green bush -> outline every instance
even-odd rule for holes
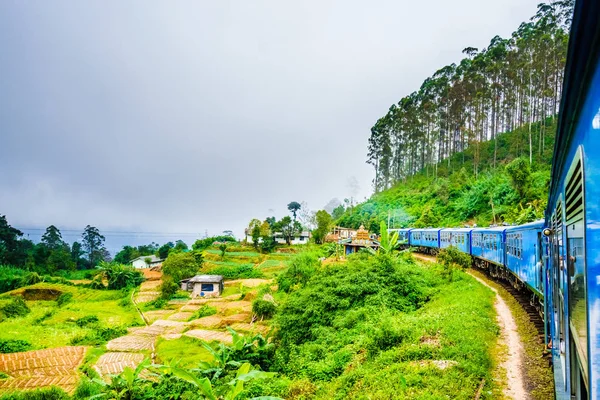
[[[191,320],[197,319],[217,314],[217,309],[214,307],[207,304],[205,304],[197,310],[194,314],[190,319]]]
[[[104,344],[109,341],[118,337],[123,336],[127,334],[127,329],[124,327],[119,326],[115,327],[100,327],[94,328],[94,331],[83,335],[77,336],[71,339],[70,344],[73,345],[89,345],[96,346]]]
[[[70,292],[64,292],[66,293],[62,293],[57,299],[57,305],[60,307],[70,302],[73,298],[73,294]]]
[[[89,325],[94,325],[98,323],[99,322],[99,318],[95,315],[87,315],[76,320],[75,322],[77,326],[81,327],[85,327]]]
[[[268,319],[272,318],[275,314],[277,308],[274,302],[261,299],[255,299],[252,304],[252,311],[258,318],[263,319]]]
[[[163,276],[162,283],[160,286],[161,298],[166,301],[171,299],[178,291],[180,289],[180,285],[176,282],[169,276]]]
[[[452,280],[454,276],[454,270],[459,269],[465,270],[471,266],[472,260],[470,255],[464,253],[454,246],[449,247],[441,250],[440,251],[437,256],[437,260],[443,265],[444,269],[444,275],[447,279]]]
[[[316,252],[305,251],[294,256],[291,260],[289,268],[282,274],[277,277],[277,281],[279,289],[285,292],[289,292],[296,287],[304,287],[318,268],[320,265],[319,256]]]
[[[31,310],[30,310],[25,301],[22,297],[18,296],[14,296],[12,300],[7,304],[2,307],[2,312],[6,317],[10,318],[17,317],[21,317],[29,314]]]
[[[65,392],[61,389],[56,387],[52,387],[48,388],[38,389],[24,391],[12,392],[5,393],[0,396],[0,400],[69,400],[70,396]]]
[[[210,273],[216,275],[220,275],[227,279],[241,279],[262,278],[263,276],[262,272],[251,265],[228,266],[222,265],[211,270]]]
[[[144,280],[142,272],[130,266],[116,263],[108,263],[104,262],[100,264],[100,270],[99,275],[108,282],[107,288],[113,290],[119,290],[125,288],[131,288],[139,286]]]
[[[1,293],[13,290],[22,286],[23,276],[28,272],[22,269],[4,265],[0,265],[0,293]]]
[[[31,343],[25,340],[15,339],[0,339],[0,353],[10,353],[21,352],[26,351],[31,349]]]

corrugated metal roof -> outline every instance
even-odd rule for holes
[[[181,282],[196,283],[219,283],[224,280],[223,276],[219,275],[197,275],[193,277],[179,281]]]

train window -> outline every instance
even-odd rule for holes
[[[569,170],[564,190],[565,200],[565,223],[564,228],[566,232],[566,273],[568,288],[568,303],[570,318],[570,329],[584,377],[587,378],[588,350],[586,283],[586,275],[584,233],[585,229],[584,214],[584,184],[582,160],[579,150]]]

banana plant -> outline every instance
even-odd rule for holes
[[[263,379],[272,377],[276,374],[257,370],[251,370],[251,363],[243,363],[236,372],[236,377],[228,383],[229,389],[222,397],[216,394],[209,379],[205,377],[200,378],[186,370],[178,368],[173,368],[172,373],[176,377],[192,384],[198,388],[203,396],[210,400],[238,400],[244,388],[244,383],[256,379]],[[283,400],[277,397],[264,396],[251,399],[253,400]]]
[[[140,376],[141,372],[151,367],[151,362],[149,358],[146,358],[134,369],[130,367],[126,367],[120,375],[111,375],[110,384],[101,379],[93,379],[94,382],[102,386],[104,390],[103,393],[92,396],[88,399],[105,398],[115,400],[127,400],[133,397],[136,386],[141,380]]]
[[[380,225],[380,234],[381,232],[379,251],[381,253],[387,254],[391,254],[399,245],[398,240],[399,237],[398,232],[394,232],[391,234],[388,232],[386,223],[382,221]]]

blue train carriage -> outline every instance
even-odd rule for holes
[[[503,275],[505,260],[505,247],[504,249],[506,227],[491,227],[487,228],[474,228],[471,233],[471,254],[474,258],[474,264],[478,267],[488,270],[491,275],[495,277],[504,277]]]
[[[439,248],[439,236],[440,228],[427,228],[425,229],[412,229],[410,232],[410,246],[418,247],[424,252],[431,254],[436,254]]]
[[[548,266],[548,293],[549,297],[554,374],[557,399],[600,399],[600,182],[598,178],[600,170],[600,2],[591,0],[577,0],[571,30],[554,153],[551,184],[546,215],[547,233],[550,244],[550,254]]]
[[[395,232],[399,233],[398,234],[398,243],[401,248],[406,247],[408,247],[409,243],[410,231],[413,229],[407,228],[397,228],[395,229],[388,229],[388,232],[391,234]]]
[[[448,228],[440,230],[440,247],[441,249],[453,246],[463,252],[467,254],[471,254],[471,236],[472,228]]]
[[[523,284],[527,286],[537,297],[540,302],[544,296],[544,276],[542,238],[542,234],[545,224],[543,220],[538,221],[518,226],[507,227],[505,232],[506,268],[513,274],[515,279],[510,279],[515,286]]]

